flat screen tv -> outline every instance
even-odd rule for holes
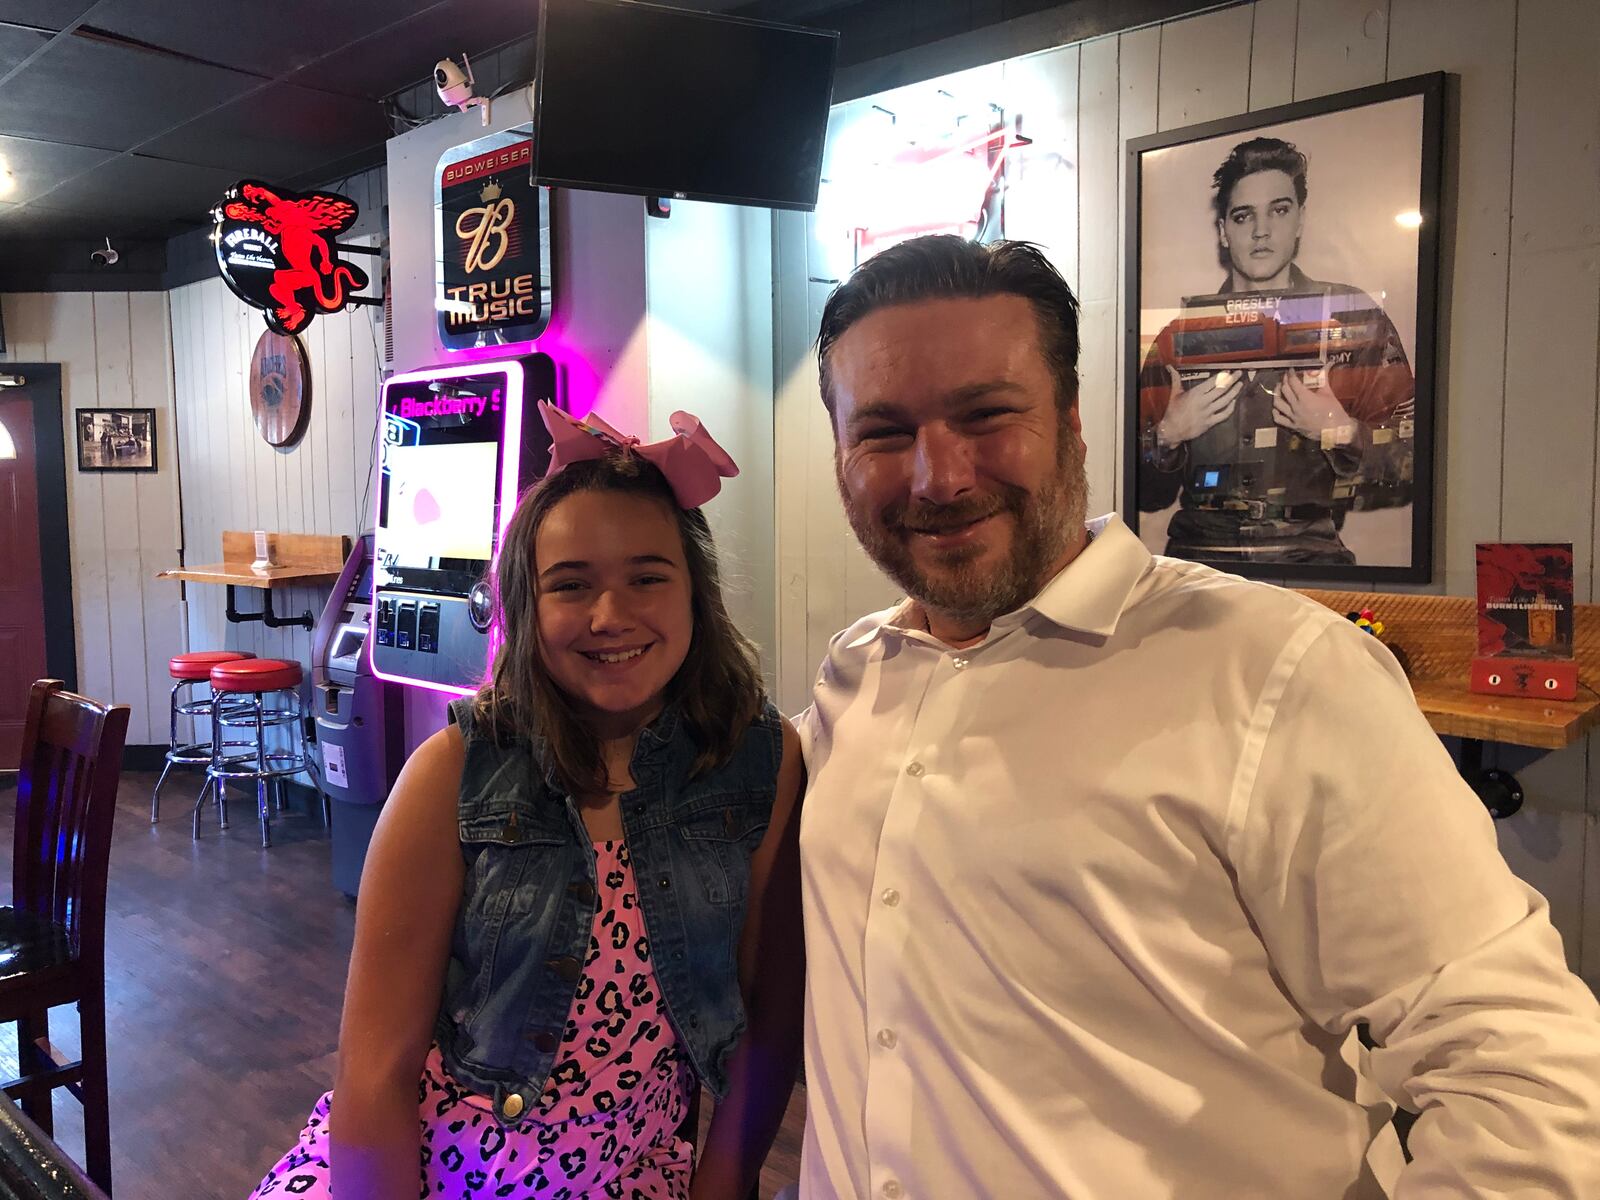
[[[810,211],[816,203],[837,48],[837,34],[621,0],[545,0],[541,6],[533,147],[533,172],[539,184]]]

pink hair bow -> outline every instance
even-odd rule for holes
[[[623,435],[594,413],[580,421],[542,400],[538,409],[552,440],[547,477],[574,463],[602,457],[615,447],[631,451],[657,467],[667,480],[679,505],[686,509],[699,507],[719,494],[722,479],[739,475],[738,467],[697,418],[683,411],[675,412],[669,418],[675,437],[646,445],[637,438]]]

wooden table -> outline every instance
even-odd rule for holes
[[[270,557],[276,565],[258,570],[251,568],[255,550],[254,532],[223,531],[223,562],[192,567],[179,567],[158,572],[157,577],[200,583],[222,584],[227,587],[226,618],[233,623],[260,621],[268,627],[300,626],[310,631],[316,621],[310,610],[296,617],[278,617],[273,609],[272,590],[283,586],[328,582],[337,579],[349,554],[350,540],[347,536],[280,533],[268,533]],[[243,614],[236,609],[234,588],[244,586],[263,591],[262,611]]]
[[[1580,681],[1578,697],[1568,702],[1480,694],[1468,690],[1469,665],[1476,651],[1476,600],[1462,597],[1304,589],[1302,594],[1340,613],[1371,608],[1386,628],[1381,639],[1404,665],[1418,705],[1438,734],[1462,739],[1460,769],[1495,816],[1507,816],[1521,807],[1521,787],[1510,773],[1481,767],[1484,741],[1553,750],[1573,745],[1600,722],[1600,605],[1576,605],[1574,613],[1574,650]]]

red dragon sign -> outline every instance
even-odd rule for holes
[[[267,326],[282,334],[295,334],[307,327],[316,314],[338,312],[369,282],[365,273],[340,258],[335,238],[354,223],[360,210],[352,200],[333,193],[297,193],[248,179],[236,185],[213,211],[214,228],[212,238],[221,273],[232,291],[248,304],[264,310]]]

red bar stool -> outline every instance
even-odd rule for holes
[[[174,766],[209,766],[211,759],[211,743],[195,741],[180,744],[178,726],[179,717],[191,718],[190,737],[196,736],[195,721],[201,717],[212,719],[215,695],[209,688],[210,668],[221,663],[254,658],[249,652],[221,650],[189,652],[177,655],[169,659],[169,675],[174,681],[169,698],[169,746],[165,756],[165,764],[152,795],[151,824],[159,821],[159,797],[163,786]],[[212,784],[209,774],[196,804],[202,803]],[[194,688],[202,683],[209,689],[204,695],[196,695]],[[180,691],[188,689],[186,698],[180,700]]]
[[[221,795],[228,781],[255,781],[263,848],[271,845],[268,785],[281,786],[281,779],[304,772],[316,773],[316,765],[309,752],[305,735],[305,709],[299,692],[303,670],[298,662],[255,658],[216,664],[209,673],[210,687],[219,700],[212,725],[213,739],[207,774]],[[291,731],[288,750],[268,750],[267,731],[286,726]],[[232,742],[225,737],[228,729],[249,730],[248,736]],[[199,807],[195,811],[195,837],[199,832]]]

